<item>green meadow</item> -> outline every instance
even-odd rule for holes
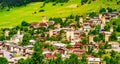
[[[46,18],[55,17],[66,17],[72,14],[75,15],[85,15],[85,14],[93,11],[98,12],[100,8],[105,8],[109,7],[112,8],[116,8],[116,9],[120,8],[120,5],[117,5],[116,2],[117,1],[109,2],[106,0],[98,0],[89,4],[81,5],[80,0],[70,0],[69,2],[65,3],[59,3],[54,6],[53,7],[53,3],[52,2],[48,3],[42,8],[41,7],[43,4],[43,2],[37,2],[31,3],[25,6],[11,8],[10,11],[7,11],[7,8],[0,10],[0,28],[7,27],[12,27],[20,24],[23,20],[30,23],[36,22],[40,22],[41,21],[41,17],[44,16],[48,17]],[[46,10],[43,12],[39,12],[39,10]],[[36,15],[35,13],[36,11]]]

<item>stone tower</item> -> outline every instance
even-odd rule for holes
[[[104,24],[101,24],[101,29],[104,29]]]
[[[102,19],[102,14],[99,14],[99,19]]]
[[[93,37],[93,35],[89,35],[89,43],[93,42],[94,35]]]
[[[81,16],[79,19],[79,23],[83,24],[83,18]]]
[[[113,30],[113,26],[110,27],[110,31],[112,34]]]
[[[17,33],[17,35],[20,35],[20,30],[18,30]]]
[[[69,41],[70,39],[70,32],[68,30],[66,33],[66,40]]]
[[[66,34],[66,40],[69,41],[74,39],[74,31],[67,31]]]
[[[70,32],[71,38],[72,41],[74,38],[74,31],[72,31]]]
[[[62,26],[60,24],[55,24],[57,25],[54,27],[59,28]]]
[[[9,36],[9,30],[5,30],[4,36],[6,37]]]
[[[46,22],[45,23],[47,22],[46,16],[42,16],[42,22]]]
[[[105,17],[102,17],[102,24],[104,24],[105,26],[106,21]]]
[[[49,35],[51,38],[53,34],[53,30],[49,30]]]
[[[109,40],[109,35],[106,34],[105,37],[105,42],[108,42]]]

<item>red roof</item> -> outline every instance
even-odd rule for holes
[[[74,46],[78,46],[82,45],[82,44],[78,42],[77,44],[76,42]]]
[[[73,52],[86,52],[84,50],[80,49],[77,49],[73,50]]]
[[[45,57],[48,58],[55,58],[55,55],[51,54],[52,53],[49,53],[45,54]]]
[[[33,23],[35,24],[31,24],[30,27],[34,27],[34,28],[39,26],[39,23]]]
[[[47,26],[47,23],[43,22],[39,23],[35,23],[30,25],[30,27],[34,27],[33,28],[41,26]]]
[[[98,44],[106,44],[103,42],[98,42]]]
[[[78,58],[79,57],[83,56],[81,54],[77,54]]]
[[[43,22],[42,22],[38,25],[41,26],[47,26],[47,23]]]
[[[89,58],[93,56],[90,55],[86,55],[88,59]]]
[[[87,58],[93,57],[94,56],[89,55],[86,55]],[[78,57],[82,57],[82,55],[81,54],[77,54]]]
[[[73,48],[68,48],[68,50],[73,50]]]
[[[86,37],[83,36],[78,37],[82,39]]]

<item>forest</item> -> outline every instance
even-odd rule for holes
[[[70,1],[68,0],[0,0],[0,7],[2,8],[6,7],[6,6],[10,8],[16,6],[20,6],[25,5],[31,2],[45,2],[46,3],[51,2],[55,2],[59,3],[60,1],[60,3]]]

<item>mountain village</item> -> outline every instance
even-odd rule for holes
[[[91,18],[88,16],[85,17],[79,16],[79,20],[78,22],[74,21],[69,24],[70,25],[64,26],[63,26],[59,23],[55,23],[55,21],[53,20],[49,20],[45,17],[47,16],[42,16],[42,20],[39,22],[31,24],[27,27],[29,31],[30,30],[34,29],[33,32],[32,36],[36,36],[34,38],[30,37],[32,39],[29,39],[28,43],[29,44],[25,46],[21,46],[19,43],[23,41],[24,36],[26,33],[26,31],[19,29],[17,29],[17,32],[12,36],[8,39],[1,41],[0,42],[0,57],[5,57],[9,62],[9,64],[16,64],[19,59],[24,58],[22,59],[26,59],[30,57],[34,51],[33,49],[35,42],[40,41],[42,41],[41,45],[42,44],[46,45],[42,49],[42,54],[44,55],[44,59],[53,59],[57,58],[56,54],[60,54],[63,60],[66,58],[69,58],[71,54],[73,54],[77,55],[79,59],[83,57],[81,56],[85,53],[86,53],[86,57],[88,61],[86,62],[89,64],[104,64],[103,60],[99,57],[97,57],[91,54],[90,49],[94,48],[93,49],[94,52],[99,52],[98,50],[100,49],[100,45],[108,45],[108,46],[105,50],[106,53],[108,53],[112,51],[120,52],[120,46],[119,42],[120,40],[120,36],[117,36],[117,41],[111,41],[110,38],[111,34],[114,32],[114,28],[111,24],[109,31],[104,30],[106,23],[109,23],[111,19],[117,19],[120,14],[120,12],[106,12],[99,14],[96,16],[92,18]],[[10,35],[10,31],[11,30],[8,29],[4,30],[3,34],[5,37],[9,37]],[[99,24],[99,29],[97,29],[98,33],[96,34],[92,34],[91,32],[92,30],[96,30],[96,26],[98,26]],[[94,40],[98,37],[96,36],[102,36],[100,35],[104,35],[103,37],[99,37],[104,40],[100,40],[96,41]],[[39,28],[42,27],[44,28],[41,30],[47,30],[45,31],[44,31],[39,34]],[[51,45],[54,48],[47,47],[47,45]],[[67,18],[62,18],[62,21],[65,21],[66,19]],[[81,26],[79,28],[74,26],[79,25]],[[48,28],[50,26],[53,28]]]

